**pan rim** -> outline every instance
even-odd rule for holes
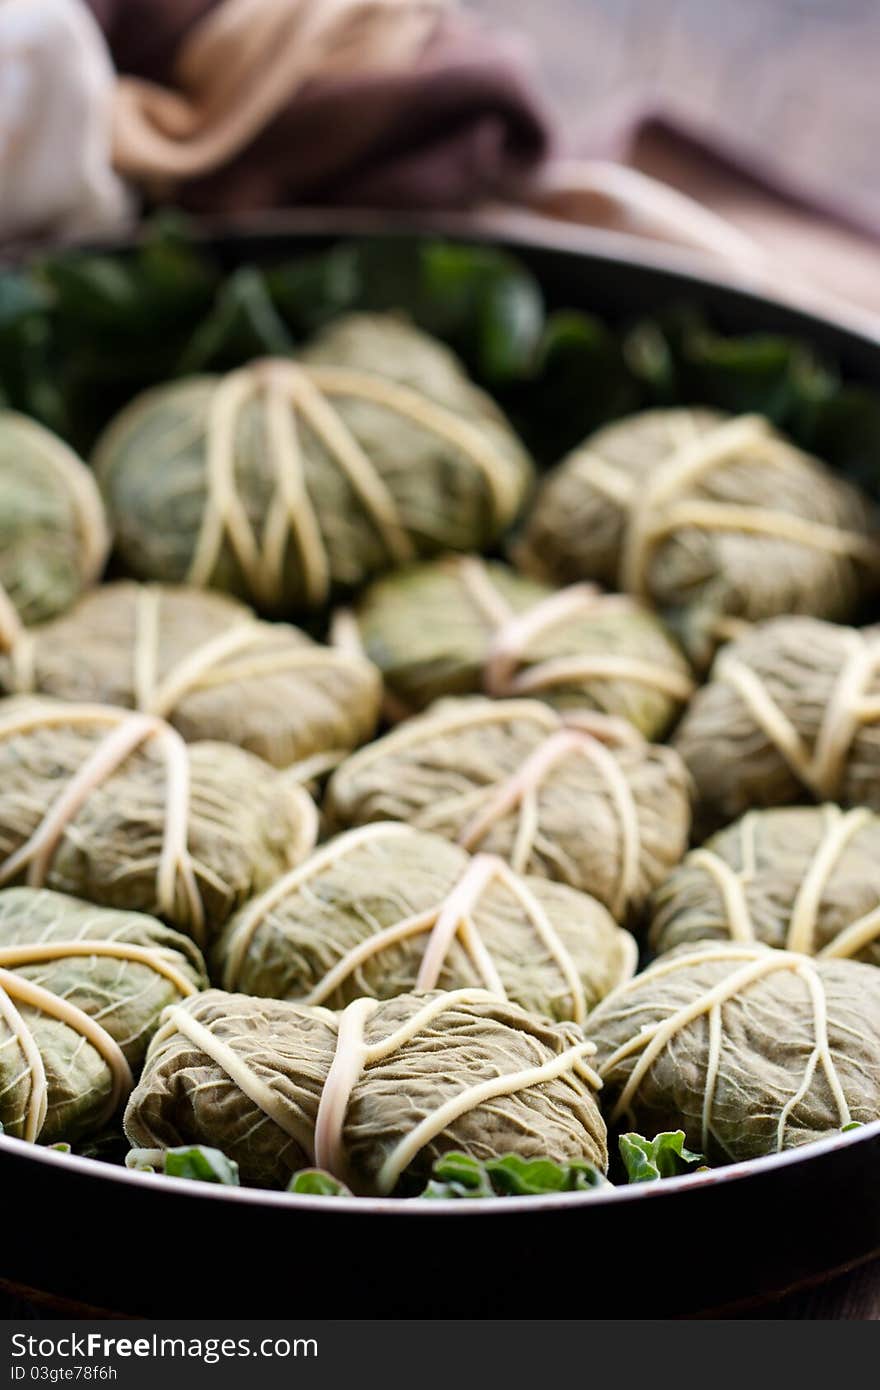
[[[337,1196],[331,1199],[332,1210],[339,1214],[413,1216],[430,1220],[445,1214],[492,1214],[579,1208],[664,1198],[709,1187],[740,1182],[796,1165],[803,1168],[812,1162],[817,1166],[837,1151],[880,1141],[880,1118],[850,1132],[836,1134],[777,1153],[658,1181],[603,1187],[587,1191],[526,1196],[486,1198],[478,1200]],[[252,1206],[297,1210],[327,1210],[329,1198],[306,1194],[292,1194],[280,1190],[220,1185],[156,1173],[142,1172],[79,1155],[61,1153],[0,1134],[0,1158],[58,1167],[62,1173],[126,1184],[145,1191],[182,1194]]]

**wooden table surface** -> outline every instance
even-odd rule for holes
[[[633,116],[661,112],[680,130],[704,137],[711,151],[730,148],[733,158],[727,163],[665,125],[647,123],[628,148],[627,161],[688,194],[740,228],[768,251],[781,271],[848,303],[880,311],[880,165],[865,131],[876,126],[876,54],[880,39],[880,7],[857,0],[797,0],[737,0],[736,5],[690,0],[516,0],[467,0],[469,7],[501,27],[524,35],[537,61],[539,82],[571,153],[600,151],[610,132],[631,124]],[[773,159],[780,178],[812,192],[815,208],[778,195],[745,172]],[[863,220],[846,225],[823,214],[821,207],[845,207]]]
[[[880,1259],[806,1291],[797,1292],[740,1316],[762,1319],[805,1320],[880,1320]]]

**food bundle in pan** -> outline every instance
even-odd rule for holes
[[[696,402],[633,413],[595,432],[541,479],[508,419],[447,348],[397,315],[355,314],[332,321],[295,356],[257,359],[226,374],[183,378],[134,397],[99,439],[89,466],[44,427],[10,410],[0,415],[0,1115],[4,1134],[165,1171],[302,1191],[453,1195],[595,1187],[622,1176],[617,1144],[651,1174],[766,1155],[880,1118],[880,805],[880,637],[859,623],[880,583],[880,532],[871,499],[755,414],[727,415]]]

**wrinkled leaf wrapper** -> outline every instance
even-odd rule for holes
[[[693,778],[696,790],[695,823],[701,836],[750,810],[809,801],[828,801],[880,810],[880,628],[853,629],[802,617],[785,617],[762,623],[718,653],[709,682],[697,692],[673,739]]]
[[[651,602],[670,619],[696,663],[704,667],[733,622],[752,622],[789,612],[842,621],[852,620],[863,597],[876,591],[880,568],[875,516],[865,496],[777,434],[760,415],[726,416],[704,408],[643,412],[604,427],[566,458],[541,486],[516,555],[527,570],[559,584],[591,579]]]
[[[603,1080],[602,1101],[609,1127],[633,1128],[649,1138],[661,1131],[684,1129],[687,1147],[704,1154],[709,1165],[755,1158],[836,1134],[853,1121],[865,1123],[880,1118],[880,970],[850,960],[818,959],[758,945],[708,941],[672,950],[600,1004],[587,1021],[585,1032],[598,1045],[594,1066]]]
[[[495,856],[470,856],[455,844],[400,824],[378,823],[347,832],[335,839],[234,916],[218,940],[213,957],[215,978],[225,989],[340,1008],[359,996],[387,999],[416,989],[486,987],[536,1014],[581,1022],[597,1001],[634,972],[637,954],[634,940],[595,899],[556,882],[514,874]]]
[[[62,440],[32,420],[14,412],[0,409],[0,653],[14,640],[20,625],[36,624],[67,610],[87,586],[95,582],[104,566],[110,544],[103,504],[91,472]]]
[[[9,693],[38,692],[65,700],[103,703],[135,709],[167,719],[188,742],[208,739],[237,745],[279,767],[324,755],[330,765],[374,733],[379,714],[382,679],[363,658],[318,644],[293,626],[262,623],[244,606],[223,595],[187,588],[119,582],[102,586],[83,598],[70,613],[29,633],[0,660],[0,688]]]
[[[200,952],[189,939],[146,914],[98,908],[59,893],[26,888],[0,890],[0,1123],[5,1134],[49,1144],[97,1134],[132,1085],[130,1071],[139,1069],[163,1008],[208,985]]]
[[[703,847],[689,854],[654,897],[650,943],[657,952],[710,939],[755,942],[823,957],[850,958],[880,964],[880,818],[863,807],[845,813],[831,804],[818,808],[793,808],[750,812],[739,821],[710,838]]]
[[[362,595],[355,613],[357,637],[365,652],[384,674],[391,712],[396,718],[423,709],[441,696],[484,692],[495,697],[536,695],[560,710],[588,709],[627,719],[645,738],[661,738],[692,691],[691,671],[681,651],[659,620],[647,609],[622,596],[603,594],[588,585],[557,591],[519,575],[506,565],[472,556],[450,556],[377,580]],[[339,623],[344,642],[349,629]]]
[[[43,697],[17,697],[0,703],[0,886],[19,882],[45,886],[106,906],[152,913],[204,943],[236,908],[311,851],[316,831],[315,809],[306,792],[258,758],[232,746],[205,741],[187,746],[164,721],[105,706],[67,704]]]
[[[152,1044],[142,1077],[128,1104],[124,1126],[131,1144],[146,1151],[192,1143],[216,1146],[238,1165],[244,1184],[281,1188],[303,1167],[320,1167],[358,1194],[414,1195],[424,1188],[437,1156],[458,1149],[482,1160],[513,1152],[526,1159],[546,1157],[559,1164],[581,1161],[607,1167],[606,1131],[593,1095],[593,1079],[583,1060],[591,1051],[575,1025],[552,1025],[480,990],[406,995],[384,1003],[358,999],[343,1014],[214,990],[169,1010]]]
[[[516,518],[532,475],[529,460],[496,406],[470,383],[448,349],[394,317],[355,316],[337,320],[295,361],[282,357],[261,359],[225,378],[191,377],[135,398],[103,435],[93,460],[117,535],[117,552],[136,577],[218,588],[251,601],[273,615],[322,606],[338,590],[351,590],[379,572],[440,550],[482,548],[497,540]]]
[[[620,921],[639,920],[648,896],[685,854],[690,823],[689,778],[678,756],[669,748],[647,744],[594,720],[592,733],[564,720],[555,710],[536,700],[490,700],[468,697],[446,699],[346,760],[330,779],[324,810],[331,826],[344,827],[394,819],[440,835],[471,850],[500,855],[515,871],[550,878],[595,896]]]

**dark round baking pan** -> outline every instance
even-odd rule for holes
[[[582,1194],[472,1202],[321,1198],[221,1187],[144,1174],[34,1147],[0,1135],[0,1181],[6,1199],[0,1239],[0,1280],[107,1310],[146,1316],[537,1317],[670,1317],[741,1309],[880,1255],[880,1121],[856,1131],[775,1156],[676,1179]],[[837,363],[844,379],[880,389],[880,341],[842,319],[827,318],[696,272],[674,252],[648,252],[623,238],[567,232],[502,235],[490,224],[393,222],[364,214],[312,212],[211,231],[211,246],[225,266],[272,261],[361,233],[391,237],[423,231],[472,240],[487,236],[519,255],[537,275],[550,303],[591,310],[614,322],[654,312],[683,299],[698,304],[720,331],[794,334]]]
[[[864,1129],[774,1156],[700,1174],[584,1194],[472,1201],[308,1197],[218,1186],[138,1173],[0,1138],[0,1173],[6,1198],[0,1260],[6,1280],[97,1307],[137,1315],[173,1317],[502,1317],[664,1318],[737,1309],[841,1271],[880,1253],[880,1121]]]

